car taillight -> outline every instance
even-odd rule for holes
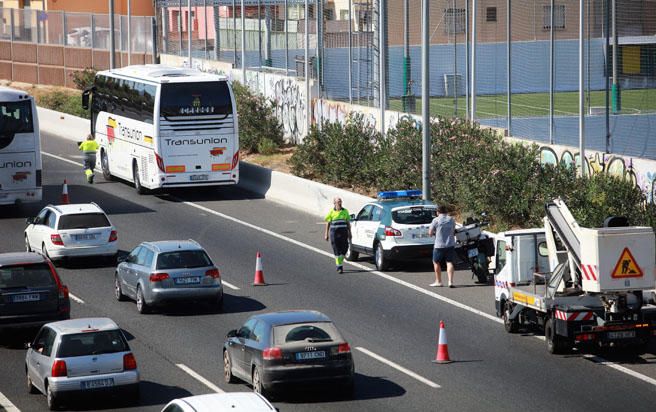
[[[50,236],[51,242],[54,246],[55,245],[63,246],[64,244],[59,234],[53,234]]]
[[[67,375],[67,366],[64,360],[55,360],[55,361],[52,366],[51,371],[51,376],[54,377],[66,377]]]
[[[162,157],[155,153],[156,162],[159,170],[162,172],[165,172],[165,168]]]
[[[402,233],[398,230],[388,226],[386,226],[384,232],[386,236],[396,237],[397,236],[402,236]]]
[[[123,356],[123,369],[126,370],[133,370],[137,369],[137,365],[136,360],[133,354],[132,353],[128,353]]]
[[[110,234],[108,242],[112,242],[117,241],[118,237],[117,236],[117,232],[116,230],[112,230]]]
[[[218,269],[216,268],[206,271],[205,276],[209,276],[216,279],[216,278],[220,278],[220,273]]]
[[[60,285],[59,288],[59,299],[69,299],[69,291],[68,287],[64,285]]]
[[[239,151],[237,151],[233,156],[231,168],[233,170],[236,168],[239,162]]]
[[[350,347],[348,343],[342,343],[338,345],[338,353],[349,353],[351,352]]]
[[[263,352],[263,359],[266,360],[271,360],[282,359],[282,352],[281,348],[277,347],[268,347],[270,348],[265,348]]]
[[[149,279],[152,282],[157,282],[169,279],[169,274],[167,273],[151,273]]]

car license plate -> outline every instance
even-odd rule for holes
[[[325,351],[315,351],[311,352],[302,352],[296,353],[296,360],[301,360],[322,359],[326,357]]]
[[[611,339],[626,339],[635,338],[635,333],[634,329],[629,331],[624,331],[608,332],[608,338]]]
[[[95,234],[77,234],[79,235],[75,235],[75,239],[78,240],[94,240],[95,238]]]
[[[202,174],[198,175],[190,175],[190,180],[193,181],[204,181],[209,179],[209,175],[205,174]]]
[[[200,283],[200,277],[196,276],[194,277],[187,277],[175,278],[175,283],[179,285],[191,284],[195,284]]]
[[[472,248],[468,250],[468,257],[471,258],[477,257],[479,253],[477,248]]]
[[[106,379],[100,379],[88,381],[83,381],[81,384],[82,389],[92,389],[108,387],[114,386],[114,379],[112,378],[108,378]]]
[[[40,294],[36,293],[34,294],[26,294],[14,295],[12,301],[15,302],[22,302],[39,301],[40,299]]]

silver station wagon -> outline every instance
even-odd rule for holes
[[[135,358],[122,331],[110,318],[82,318],[50,323],[43,326],[29,347],[26,356],[26,364],[27,386],[30,393],[44,393],[47,397],[48,408],[55,410],[68,399],[79,398],[85,394],[95,395],[106,392],[121,392],[133,401],[138,401],[140,376]]]
[[[127,297],[135,299],[139,313],[148,313],[154,306],[181,301],[205,301],[220,311],[223,304],[223,289],[219,271],[205,250],[194,240],[176,240],[174,241],[165,241],[143,242],[138,246],[118,265],[115,275],[115,298],[120,301]]]

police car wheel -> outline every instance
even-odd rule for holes
[[[374,260],[377,270],[382,271],[384,271],[388,269],[389,265],[389,260],[385,258],[384,254],[384,250],[381,243],[377,243],[375,247],[374,256]]]
[[[350,243],[346,253],[345,258],[350,261],[357,261],[359,257],[359,253],[352,250]]]

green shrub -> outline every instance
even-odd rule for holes
[[[72,94],[57,90],[53,91],[43,95],[37,99],[37,105],[50,109],[77,116],[88,119],[89,118],[89,114],[88,110],[83,109],[81,105],[81,97],[79,93]]]
[[[85,68],[85,69],[77,71],[72,72],[70,75],[74,84],[75,84],[77,89],[83,90],[92,85],[94,81],[97,70],[93,68]]]
[[[272,140],[268,138],[263,138],[257,145],[257,149],[258,153],[265,155],[270,155],[275,154],[279,147],[277,143],[276,143]]]
[[[249,89],[238,82],[233,82],[232,86],[235,96],[239,118],[240,148],[248,153],[258,153],[258,144],[264,139],[268,139],[278,146],[283,144],[284,131],[281,123],[275,115],[275,108],[274,104],[263,96],[252,92]]]

